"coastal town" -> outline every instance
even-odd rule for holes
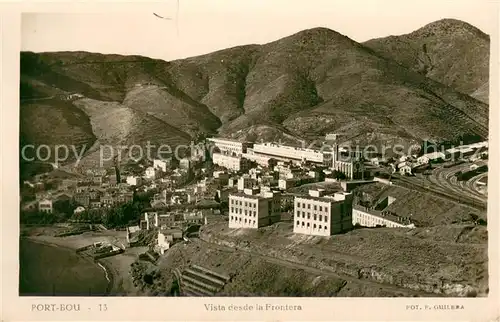
[[[240,246],[233,246],[224,238],[237,232],[260,231],[276,226],[276,238],[294,235],[325,239],[363,229],[402,229],[411,231],[420,227],[432,227],[451,217],[452,222],[469,222],[475,225],[486,225],[487,175],[488,142],[477,142],[456,147],[435,146],[432,152],[413,150],[408,154],[386,156],[340,143],[339,134],[331,133],[326,135],[322,144],[329,149],[308,148],[269,142],[242,142],[217,137],[200,140],[191,154],[178,160],[174,157],[149,160],[130,161],[107,168],[58,168],[24,182],[21,192],[21,223],[29,235],[30,227],[50,226],[58,228],[52,237],[34,237],[41,241],[59,244],[76,236],[81,238],[72,248],[79,254],[97,261],[109,257],[128,256],[134,260],[121,274],[144,286],[145,269],[139,269],[144,261],[153,266],[183,245],[196,244],[199,249],[211,244],[239,251]],[[209,296],[220,294],[231,281],[233,274],[221,267],[211,267],[201,262],[170,269],[177,288],[169,294],[192,296]],[[276,260],[293,260],[282,255],[275,255]],[[258,250],[252,250],[262,256],[274,257]],[[438,294],[443,291],[436,289],[426,293]],[[256,244],[250,237],[246,246]],[[442,210],[443,216],[436,215],[436,209]],[[321,251],[313,245],[311,251]]]

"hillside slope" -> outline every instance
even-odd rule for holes
[[[369,40],[363,44],[384,56],[394,60],[403,65],[428,77],[451,87],[465,94],[471,94],[488,82],[489,72],[489,52],[490,40],[489,36],[470,24],[454,19],[444,19],[429,24],[411,33],[399,36],[393,36]]]

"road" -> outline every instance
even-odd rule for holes
[[[210,245],[212,247],[224,252],[234,253],[235,252],[246,253],[252,256],[271,263],[294,269],[298,269],[306,271],[312,274],[322,275],[344,280],[358,284],[361,284],[367,287],[385,290],[392,293],[399,294],[403,293],[405,296],[432,297],[442,297],[441,295],[433,293],[429,293],[421,291],[417,291],[388,284],[384,284],[365,279],[360,279],[347,275],[341,274],[326,270],[323,270],[298,263],[269,256],[247,250],[228,247],[213,243],[212,243],[204,239],[200,233],[200,237],[191,239],[192,242],[198,242]]]

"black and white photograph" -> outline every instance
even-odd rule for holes
[[[171,1],[150,11],[122,12],[26,12],[21,14],[19,100],[19,187],[10,187],[19,191],[19,263],[18,288],[20,297],[224,297],[464,298],[489,296],[488,218],[490,87],[490,38],[498,26],[490,17],[487,2],[442,1],[404,2],[381,7],[381,1],[350,7],[346,1],[257,1],[238,7],[236,1]],[[221,310],[207,301],[204,311]]]

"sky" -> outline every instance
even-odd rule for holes
[[[160,3],[129,7],[109,7],[99,6],[85,7],[85,14],[69,7],[61,13],[47,6],[33,13],[23,13],[22,18],[22,50],[38,52],[53,51],[85,51],[109,54],[135,54],[167,60],[171,60],[199,55],[230,47],[247,44],[260,44],[270,42],[308,28],[325,27],[341,33],[358,42],[380,37],[409,33],[431,22],[445,18],[454,18],[470,23],[490,35],[498,28],[498,10],[496,1],[472,0],[330,0],[165,0]],[[166,20],[155,17],[152,12],[173,19]]]

